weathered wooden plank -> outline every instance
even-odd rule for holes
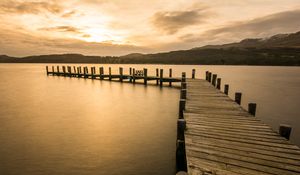
[[[186,143],[204,144],[213,145],[221,147],[230,148],[234,150],[244,150],[248,152],[252,152],[254,153],[272,156],[298,161],[300,160],[299,155],[295,154],[294,153],[293,151],[286,149],[275,149],[260,145],[253,145],[245,143],[226,141],[228,140],[222,140],[218,139],[201,137],[197,139],[194,139],[196,138],[190,136],[186,136],[185,139]]]
[[[300,165],[300,160],[289,159],[287,158],[279,157],[275,155],[270,155],[259,153],[249,149],[243,149],[240,147],[231,147],[228,145],[218,145],[205,142],[206,141],[199,143],[190,143],[188,140],[185,145],[192,146],[191,148],[197,150],[205,149],[209,149],[217,151],[219,151],[232,154],[234,155],[238,155],[248,157],[256,158],[269,161],[272,162],[280,163],[284,165],[291,165],[299,171]]]
[[[299,173],[294,171],[281,169],[263,165],[258,162],[257,163],[242,161],[242,159],[247,159],[247,157],[241,156],[240,156],[237,158],[230,158],[223,155],[225,154],[220,155],[216,154],[217,153],[210,150],[204,150],[201,152],[197,152],[190,150],[188,152],[187,150],[187,155],[195,158],[200,157],[200,158],[218,162],[224,163],[228,165],[233,165],[241,167],[248,169],[260,171],[266,173],[274,174],[279,175],[299,175]]]
[[[272,175],[271,173],[267,173],[259,171],[233,165],[224,163],[222,162],[215,161],[202,158],[190,156],[188,159],[189,175],[191,171],[192,173],[193,171],[193,169],[199,170],[203,169],[203,166],[207,171],[205,172],[209,172],[213,175]]]

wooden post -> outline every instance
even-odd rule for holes
[[[248,111],[251,115],[255,116],[256,112],[256,105],[257,107],[256,103],[249,103],[248,106]]]
[[[186,100],[184,99],[180,99],[179,104],[179,119],[183,119],[184,117],[183,112],[185,109]]]
[[[54,75],[54,66],[52,66],[52,75]]]
[[[242,93],[238,92],[236,92],[235,95],[235,102],[239,104],[240,106],[241,103]]]
[[[130,66],[129,71],[129,75],[132,75],[132,68]]]
[[[57,67],[57,73],[61,72],[60,71],[60,69],[58,65]]]
[[[187,90],[185,89],[181,89],[180,98],[182,99],[186,99],[187,94]]]
[[[187,87],[187,83],[185,82],[181,82],[181,89],[186,89]]]
[[[76,73],[76,68],[77,67],[73,66],[74,72],[75,75]]]
[[[129,69],[129,73],[130,77],[129,81],[132,82],[132,68],[130,67]]]
[[[159,70],[160,69],[156,68],[156,78],[157,76],[156,85],[160,84],[159,83],[159,78],[158,80],[159,74]]]
[[[111,67],[109,67],[109,80],[110,82],[112,78],[111,73]]]
[[[105,68],[101,67],[100,66],[99,71],[100,80],[103,80],[104,69]]]
[[[66,76],[66,67],[64,66],[62,67],[63,71],[63,75]]]
[[[172,74],[172,69],[170,67],[169,72],[169,78],[170,76],[169,86],[172,86],[172,80],[171,82]]]
[[[46,74],[48,75],[49,74],[48,67],[47,65],[46,67]]]
[[[206,71],[205,74],[205,78],[207,82],[208,80],[208,75],[209,71]]]
[[[185,140],[184,133],[184,132],[186,128],[186,123],[185,119],[178,119],[177,122],[177,139],[179,140],[183,140],[183,141]]]
[[[119,78],[120,82],[123,82],[123,69],[124,68],[120,67],[119,68],[120,80]]]
[[[91,78],[94,79],[94,67],[91,67]]]
[[[70,78],[72,74],[72,70],[71,66],[68,66],[68,70],[69,76]]]
[[[186,73],[184,72],[182,72],[182,82],[186,82]]]
[[[212,85],[215,86],[216,86],[216,84],[217,74],[213,74],[212,81]]]
[[[79,73],[82,74],[82,68],[83,67],[79,66]]]
[[[211,84],[212,80],[212,73],[210,72],[208,72],[208,80]]]
[[[77,76],[78,78],[81,77],[80,74],[80,67],[77,67]]]
[[[87,67],[83,67],[84,78],[87,78]]]
[[[89,70],[88,72],[88,67],[86,67],[86,76],[88,79]]]
[[[88,67],[86,65],[86,74],[88,74]]]
[[[147,85],[147,77],[148,79],[147,74],[147,69],[145,68],[143,69],[144,75],[144,85]]]
[[[163,84],[163,69],[160,69],[160,85],[162,88]]]
[[[96,71],[96,67],[94,65],[93,70],[94,72],[93,73],[95,79]]]
[[[192,69],[192,79],[195,79],[195,69]]]
[[[279,128],[279,132],[280,136],[281,136],[287,139],[288,140],[289,140],[292,128],[290,125],[280,124]]]
[[[224,86],[224,92],[227,96],[229,92],[229,86],[230,85],[226,84]]]
[[[177,140],[176,151],[176,172],[183,171],[187,172],[187,162],[186,157],[185,142],[182,140]]]
[[[220,90],[221,88],[221,78],[217,78],[217,83],[216,88]]]
[[[65,69],[65,76],[68,76],[69,68],[69,66],[66,66]]]
[[[135,68],[133,68],[133,73],[132,77],[133,79],[133,83],[135,83],[135,77],[136,73],[135,72]]]

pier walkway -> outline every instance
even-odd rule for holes
[[[186,92],[187,90],[184,118],[186,122],[185,139],[185,145],[187,166],[188,174],[194,175],[198,174],[231,175],[300,175],[300,148],[291,143],[286,139],[275,132],[268,126],[250,114],[234,101],[207,81],[198,79],[186,79],[187,83]]]

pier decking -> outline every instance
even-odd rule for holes
[[[231,175],[295,175],[300,175],[300,149],[272,130],[269,126],[252,116],[239,105],[222,92],[216,88],[206,80],[192,79],[187,79],[187,95],[184,116],[186,121],[185,144],[188,174],[194,175],[198,174]]]

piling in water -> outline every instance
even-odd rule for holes
[[[230,85],[226,84],[224,86],[224,92],[227,96],[229,92],[229,86]]]
[[[241,103],[242,93],[238,92],[236,92],[235,95],[235,102],[239,104],[240,106]]]
[[[256,112],[256,103],[249,103],[248,106],[248,111],[251,115],[255,116]]]
[[[187,87],[187,83],[186,82],[182,82],[181,85],[181,89],[186,89]]]
[[[111,81],[112,80],[111,67],[109,67],[109,80]]]
[[[208,80],[211,84],[212,80],[212,73],[210,72],[208,72]]]
[[[212,77],[212,85],[215,86],[216,86],[216,84],[217,74],[213,74]]]
[[[221,78],[217,78],[217,83],[216,88],[220,90],[221,88]]]
[[[91,78],[94,79],[94,67],[91,67]]]
[[[280,136],[281,136],[287,139],[288,140],[289,140],[292,128],[290,125],[280,124],[279,128],[279,132]]]
[[[132,76],[133,80],[133,83],[135,83],[135,79],[136,73],[135,72],[135,68],[133,68],[133,72]]]
[[[182,82],[186,82],[186,73],[184,72],[182,72]]]
[[[119,75],[120,73],[119,81],[122,82],[123,82],[123,68],[121,67],[119,67]]]
[[[187,162],[186,158],[185,143],[183,140],[177,140],[176,151],[176,172],[183,171],[187,172]]]
[[[160,69],[160,85],[162,88],[163,84],[163,69]]]
[[[170,79],[171,81],[172,76],[172,69],[170,67],[169,71],[169,75]],[[169,84],[169,86],[172,86],[172,82],[170,81]]]
[[[105,79],[104,78],[103,76],[104,72],[104,68],[102,67],[100,67],[99,70],[100,81],[101,80]]]
[[[180,98],[182,99],[186,99],[187,94],[187,90],[185,89],[181,89]]]
[[[195,69],[192,69],[192,79],[195,79]]]
[[[159,75],[159,70],[160,69],[156,68],[156,76],[158,79]],[[156,85],[158,85],[159,84],[159,80],[157,79],[156,81]]]
[[[132,68],[130,66],[129,71],[129,75],[133,76],[132,75]],[[132,82],[132,78],[130,77],[129,81]]]
[[[177,139],[179,140],[183,140],[183,141],[185,140],[184,135],[185,130],[186,126],[186,122],[185,119],[178,119],[177,122]]]
[[[146,68],[143,69],[144,77],[144,85],[147,85],[147,76],[148,72]]]
[[[47,65],[46,67],[46,74],[48,75],[49,74],[48,67]]]
[[[185,99],[180,99],[179,104],[179,119],[183,119],[184,117],[183,113],[185,109],[186,101]]]

